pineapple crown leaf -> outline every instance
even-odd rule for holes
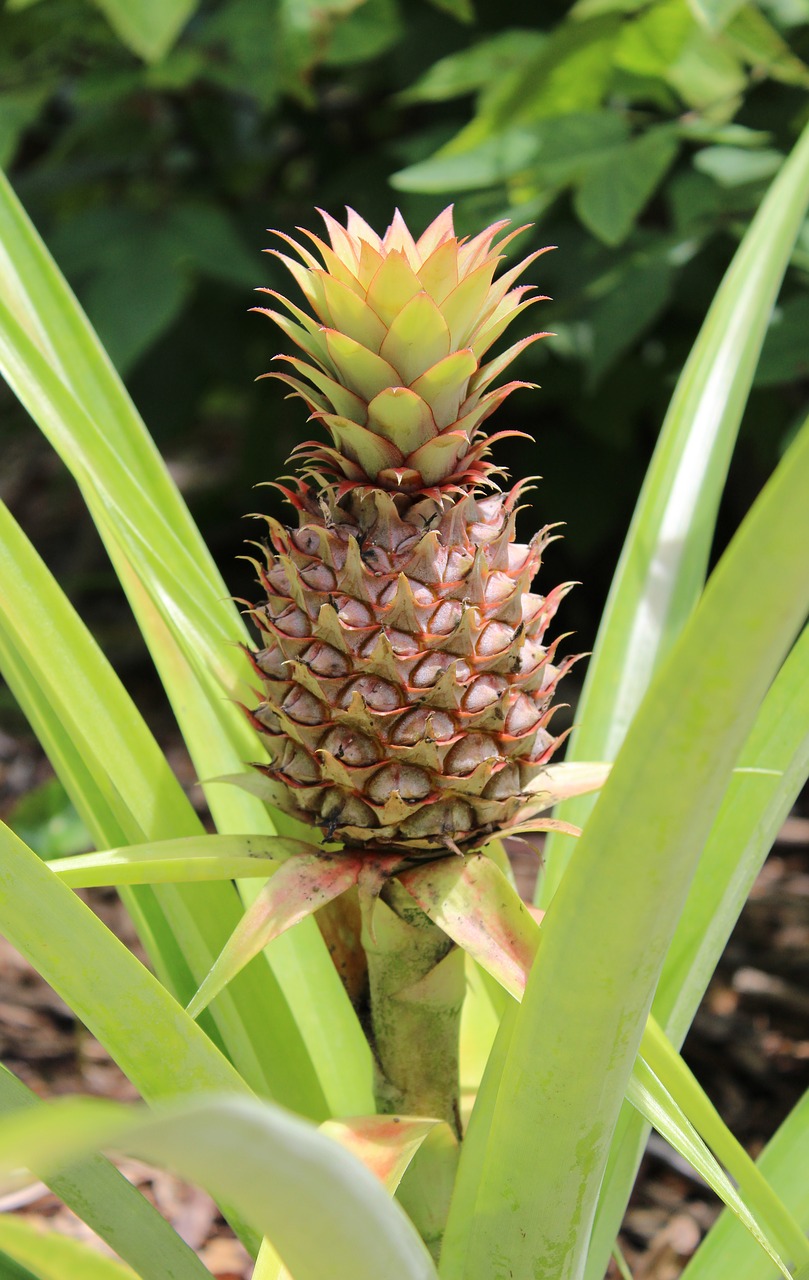
[[[283,381],[331,436],[331,445],[307,442],[293,450],[314,482],[328,484],[336,480],[341,493],[358,485],[427,496],[489,482],[500,470],[481,460],[489,453],[480,425],[517,387],[534,385],[516,380],[482,394],[524,349],[546,333],[525,336],[485,365],[482,357],[516,317],[544,296],[526,297],[535,287],[515,283],[524,270],[547,250],[536,250],[495,279],[504,249],[526,226],[502,235],[509,222],[501,219],[470,239],[456,236],[450,205],[415,240],[398,209],[384,234],[379,236],[357,212],[348,207],[345,226],[321,209],[329,243],[305,228],[297,228],[317,252],[283,232],[274,233],[297,254],[300,262],[278,249],[267,250],[289,270],[309,307],[307,311],[271,288],[259,289],[285,308],[259,307],[308,357],[281,356],[300,377],[278,372],[262,375]]]

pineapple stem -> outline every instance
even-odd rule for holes
[[[388,881],[379,896],[367,897],[362,903],[362,942],[368,962],[370,1017],[369,1037],[375,1060],[375,1093],[379,1112],[430,1116],[445,1120],[459,1139],[461,1135],[459,1104],[459,1035],[461,1008],[465,992],[464,954],[393,879]]]

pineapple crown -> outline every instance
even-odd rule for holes
[[[481,359],[515,317],[542,296],[525,297],[534,286],[512,286],[529,264],[547,250],[536,251],[494,280],[502,250],[525,226],[497,239],[509,221],[496,222],[472,239],[456,237],[450,206],[415,241],[398,210],[382,237],[349,207],[346,227],[321,210],[330,243],[299,227],[323,260],[288,235],[275,231],[299,256],[300,262],[275,249],[267,250],[283,262],[297,282],[315,318],[271,288],[259,289],[282,303],[289,316],[267,306],[254,309],[269,316],[309,358],[276,355],[297,373],[265,373],[288,384],[332,437],[329,445],[307,440],[292,452],[304,465],[304,474],[321,486],[336,482],[338,497],[350,490],[366,487],[435,497],[489,483],[498,468],[485,461],[492,440],[519,432],[504,431],[487,438],[480,426],[514,390],[531,384],[514,380],[491,390],[491,384],[526,346],[547,334],[533,333],[483,365]]]

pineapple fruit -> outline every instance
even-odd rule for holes
[[[298,259],[274,249],[301,289],[308,311],[267,289],[286,311],[259,307],[294,341],[303,356],[279,356],[290,371],[267,374],[289,385],[329,436],[329,443],[305,442],[294,450],[298,473],[282,490],[298,516],[295,529],[269,518],[270,542],[260,574],[267,600],[252,611],[264,644],[252,658],[263,687],[263,700],[251,715],[269,747],[272,762],[261,767],[272,803],[352,850],[415,862],[476,849],[526,815],[531,789],[560,741],[549,732],[552,696],[567,664],[557,667],[543,637],[568,584],[541,596],[529,590],[550,533],[545,528],[525,546],[515,541],[515,520],[526,482],[501,490],[502,471],[491,463],[483,423],[521,382],[492,385],[520,351],[543,334],[533,334],[487,362],[486,353],[516,316],[537,299],[515,282],[538,252],[494,278],[506,242],[501,221],[470,240],[456,237],[448,208],[415,241],[398,212],[381,238],[351,209],[345,227],[324,213],[330,243],[306,232],[316,252],[284,235]]]

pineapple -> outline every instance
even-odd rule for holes
[[[305,231],[318,254],[284,235],[300,262],[275,249],[302,291],[308,311],[267,289],[286,311],[260,307],[295,343],[304,356],[279,356],[289,371],[266,374],[288,384],[329,436],[329,443],[305,442],[293,451],[299,474],[282,491],[297,513],[296,529],[269,518],[270,544],[259,572],[267,600],[253,611],[264,645],[252,658],[263,685],[263,700],[251,715],[269,747],[272,762],[260,767],[272,803],[352,850],[415,862],[473,850],[526,815],[531,789],[560,742],[548,729],[554,691],[569,662],[557,668],[543,637],[568,584],[542,596],[529,591],[550,532],[544,528],[526,546],[515,541],[515,520],[526,482],[501,490],[502,470],[491,463],[483,423],[521,382],[491,385],[520,352],[543,334],[533,334],[487,362],[484,356],[514,318],[538,299],[516,281],[538,252],[494,279],[502,249],[518,232],[497,240],[508,223],[498,222],[470,240],[456,237],[448,208],[415,241],[398,212],[382,238],[350,209],[345,227],[324,213],[330,244]]]

